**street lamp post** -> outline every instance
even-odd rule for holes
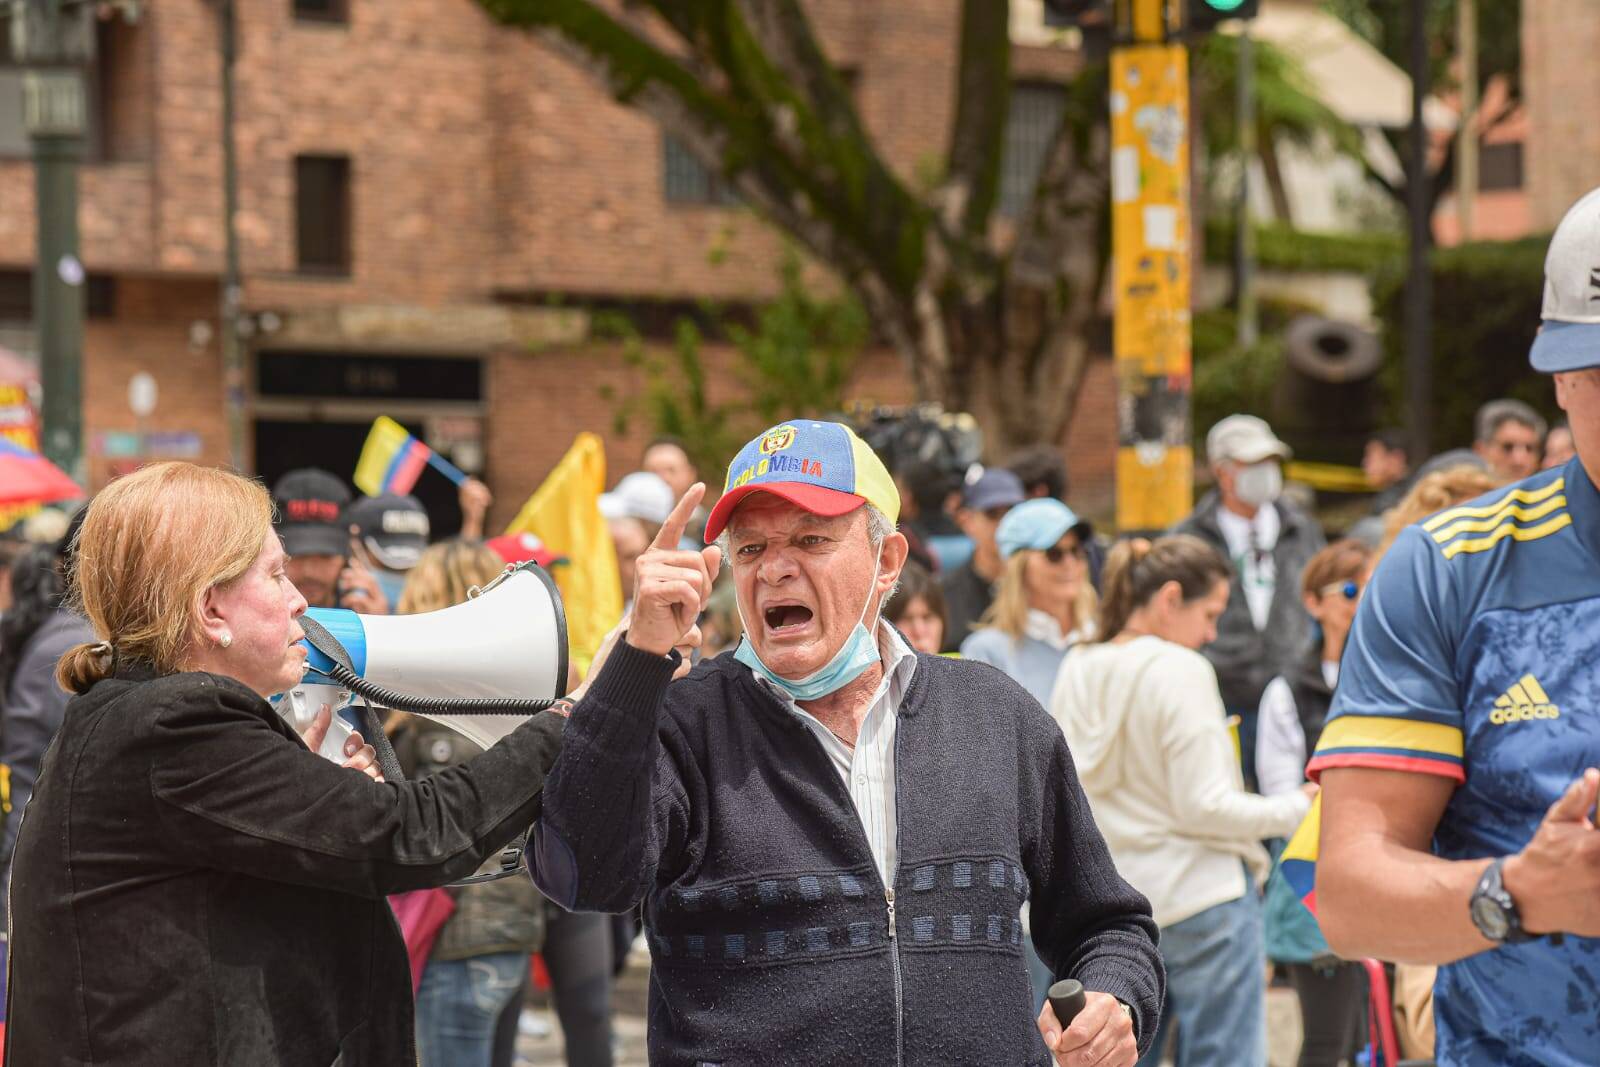
[[[94,54],[92,7],[83,0],[23,0],[12,8],[13,51],[24,68],[24,124],[33,146],[36,181],[37,229],[33,293],[33,317],[39,341],[44,454],[82,482],[84,472],[82,450],[82,352],[85,309],[85,271],[79,257],[77,174],[87,130],[85,71]]]

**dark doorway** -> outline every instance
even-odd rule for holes
[[[320,467],[345,480],[354,496],[360,493],[350,481],[372,422],[274,420],[258,418],[255,423],[255,444],[256,469],[269,489],[285,472],[302,467]],[[423,471],[412,492],[428,511],[433,541],[454,535],[460,531],[461,516],[455,484],[429,467]],[[425,437],[421,421],[396,419],[418,438]]]

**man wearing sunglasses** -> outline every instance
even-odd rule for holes
[[[1404,529],[1377,569],[1356,613],[1333,704],[1308,772],[1323,785],[1315,898],[1322,931],[1339,956],[1439,964],[1434,1000],[1440,1067],[1577,1067],[1595,1064],[1600,1045],[1600,832],[1594,817],[1600,777],[1600,469],[1600,196],[1597,188],[1571,209],[1554,234],[1546,261],[1542,328],[1530,352],[1533,369],[1553,374],[1556,399],[1570,417],[1578,457]]]

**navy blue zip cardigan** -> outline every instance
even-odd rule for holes
[[[1091,814],[1061,731],[1026,691],[990,666],[922,655],[900,709],[895,756],[898,864],[893,887],[883,886],[847,788],[814,737],[729,654],[703,664],[669,687],[674,662],[619,643],[565,729],[562,753],[547,780],[530,863],[540,887],[562,905],[580,910],[623,911],[643,899],[652,958],[648,1040],[651,1064],[691,1067],[750,1065],[900,1064],[1047,1065],[1051,1058],[1038,1034],[1021,947],[1020,906],[1031,899],[1031,934],[1047,967],[1130,1005],[1141,1050],[1151,1044],[1162,1003],[1164,980],[1149,903],[1118,875]]]

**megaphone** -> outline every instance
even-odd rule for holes
[[[565,691],[568,666],[567,632],[561,595],[548,573],[532,562],[515,564],[463,603],[432,612],[398,616],[366,615],[343,609],[311,608],[301,618],[309,654],[302,682],[275,700],[278,712],[302,733],[324,704],[334,710],[334,721],[318,753],[342,763],[344,742],[353,729],[346,709],[361,705],[407,711],[440,721],[486,749]]]

